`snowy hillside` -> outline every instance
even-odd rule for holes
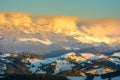
[[[102,74],[110,72],[113,72],[117,70],[113,68],[113,69],[108,68],[111,66],[107,67],[102,67],[102,65],[107,66],[108,63],[109,64],[113,64],[114,66],[115,67],[120,65],[118,63],[120,62],[119,59],[120,58],[108,58],[108,56],[105,56],[101,54],[100,56],[90,53],[82,53],[79,55],[75,54],[77,53],[71,52],[69,53],[68,53],[64,55],[57,57],[52,58],[48,58],[44,60],[26,59],[27,60],[25,61],[30,63],[30,65],[25,65],[28,67],[29,71],[31,71],[33,73],[50,73],[55,74],[70,70],[74,69],[78,69],[84,71],[85,73],[94,74]],[[104,62],[101,60],[104,60],[107,64],[103,64],[99,63],[98,65],[99,60],[100,61]],[[87,70],[87,68],[89,68],[90,66],[90,69]],[[120,70],[120,69],[116,68],[119,70]],[[111,62],[108,62],[109,61]],[[82,67],[79,67],[80,66]]]
[[[11,53],[1,54],[0,57],[0,65],[1,63],[0,70],[0,78],[4,78],[6,74],[24,74],[22,73],[29,74],[48,74],[48,73],[53,75],[68,76],[67,78],[71,80],[78,79],[85,80],[91,78],[91,80],[101,79],[106,80],[109,78],[110,78],[113,80],[117,80],[120,76],[119,72],[120,70],[120,58],[118,57],[110,56],[106,56],[102,54],[101,55],[90,53],[80,53],[70,52],[68,53],[67,53],[58,57],[48,58],[44,58],[38,55],[37,55],[30,53],[21,53],[23,54]]]

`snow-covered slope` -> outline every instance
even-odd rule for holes
[[[96,63],[94,63],[94,61],[96,62],[98,59],[98,61],[104,59],[109,60],[111,63],[112,61],[112,64],[116,63],[115,59],[114,61],[113,61],[108,58],[108,57],[101,54],[102,55],[98,55],[100,56],[90,53],[80,53],[79,55],[73,52],[69,52],[71,53],[68,53],[64,55],[57,57],[52,58],[48,58],[44,60],[32,59],[25,59],[27,60],[25,61],[30,63],[30,65],[25,65],[28,67],[29,71],[31,71],[33,73],[50,73],[55,74],[69,70],[76,69],[76,68],[80,68],[82,70],[86,70],[89,65],[90,67],[90,64],[93,69],[85,71],[87,72],[85,73],[91,73],[100,74],[107,73],[107,70],[109,71],[110,70],[109,68],[107,69],[106,68],[96,65]],[[82,66],[81,67],[77,67],[78,64]],[[119,60],[118,62],[120,62]],[[105,66],[107,66],[106,64]],[[95,73],[96,72],[98,73]]]
[[[120,52],[117,52],[112,55],[113,56],[120,57]]]
[[[102,55],[98,55],[100,56],[90,53],[81,53],[81,56],[85,57],[84,58],[93,60],[94,59],[106,58],[106,56]]]
[[[46,39],[47,40],[42,40],[35,38],[20,38],[17,40],[24,41],[29,41],[34,42],[38,42],[42,43],[46,45],[51,45],[52,43],[50,40]]]
[[[1,78],[5,77],[5,74],[10,73],[12,71],[16,73],[33,73],[42,74],[49,73],[55,75],[65,75],[69,77],[66,77],[72,80],[75,79],[80,79],[84,80],[91,76],[89,76],[89,75],[93,76],[93,80],[97,79],[95,78],[102,79],[107,79],[110,77],[105,75],[113,74],[114,77],[111,77],[111,79],[114,78],[113,80],[118,78],[118,74],[120,69],[119,67],[120,65],[120,59],[116,57],[108,56],[100,57],[101,55],[89,53],[79,53],[79,54],[74,52],[71,52],[67,53],[58,57],[48,58],[43,58],[38,55],[27,53],[19,54],[13,53],[1,54],[0,57],[0,65],[1,63],[0,70]],[[97,58],[93,58],[96,56],[97,56]],[[79,77],[74,77],[77,75]],[[20,71],[23,70],[22,72]],[[97,75],[99,76],[94,76]],[[24,67],[24,71],[23,69]],[[12,66],[13,65],[15,66]],[[116,72],[117,70],[117,73]]]
[[[37,60],[35,61],[34,59],[34,61],[30,59],[26,59],[32,64],[28,66],[29,65],[27,65],[29,69],[32,73],[47,73],[47,67],[49,66],[51,66],[49,67],[54,66],[53,69],[53,73],[56,73],[54,74],[59,73],[63,71],[69,70],[73,69],[71,68],[75,66],[75,65],[70,63],[70,62],[66,60],[69,56],[72,56],[76,54],[74,53],[68,53],[68,54],[60,56],[61,57],[49,58],[48,58],[44,60]],[[35,67],[32,67],[33,66]]]

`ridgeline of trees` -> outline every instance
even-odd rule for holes
[[[5,78],[1,80],[68,80],[66,77],[54,75],[48,74],[7,74]]]

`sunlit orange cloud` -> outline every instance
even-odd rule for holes
[[[17,13],[8,12],[4,13],[0,13],[0,20],[3,22],[1,23],[5,22],[3,23],[7,22],[5,23],[11,23],[13,25],[28,24],[32,23],[31,22],[31,19],[28,14],[22,13]]]
[[[53,28],[55,31],[58,30],[72,32],[70,31],[75,31],[77,29],[77,25],[76,24],[77,18],[75,17],[70,17],[66,16],[68,17],[64,16],[59,16],[61,17],[55,17],[52,21]]]
[[[4,13],[0,13],[0,23],[3,24],[7,22],[5,21],[7,21],[5,16]]]
[[[120,20],[118,19],[111,19],[113,18],[105,19],[82,19],[78,17],[68,16],[42,16],[23,13],[3,12],[1,12],[0,15],[0,24],[5,24],[9,26],[10,24],[13,27],[18,27],[22,30],[26,29],[26,30],[35,32],[35,31],[39,32],[39,30],[44,30],[56,32],[77,32],[81,34],[83,36],[78,39],[80,39],[84,42],[93,42],[93,41],[100,42],[113,43],[115,42],[120,43]],[[84,40],[87,39],[86,41]],[[21,26],[22,24],[22,28]],[[92,41],[90,41],[91,39]]]
[[[34,18],[34,20],[33,20],[35,24],[40,25],[46,25],[50,24],[54,17],[55,16],[51,16],[45,15],[47,16],[33,16]]]
[[[41,17],[37,17],[37,19],[35,19],[34,23],[38,25],[39,27],[39,25],[42,26],[43,29],[43,27],[48,30],[49,28],[50,31],[57,32],[67,32],[65,33],[75,31],[77,30],[77,21],[80,19],[78,17],[64,16],[39,16]]]
[[[90,25],[83,25],[80,27],[82,32],[86,33],[88,35],[95,37],[104,42],[108,43],[112,43],[116,41],[119,41],[120,43],[119,39],[120,41],[120,30],[119,32],[120,28],[120,20],[118,19],[104,19],[102,20],[98,20],[93,22],[93,21],[88,24]]]

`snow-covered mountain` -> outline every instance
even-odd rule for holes
[[[44,60],[32,59],[26,59],[26,61],[30,63],[30,65],[26,65],[32,73],[52,73],[54,74],[69,70],[74,69],[83,70],[84,72],[87,68],[91,67],[90,72],[92,72],[92,70],[95,71],[95,69],[101,69],[99,68],[107,69],[107,67],[102,67],[102,65],[107,66],[109,67],[108,71],[110,68],[110,67],[114,69],[112,70],[120,70],[120,68],[114,68],[120,65],[119,61],[120,62],[119,58],[120,60],[119,56],[118,58],[115,58],[111,56],[106,56],[102,54],[97,55],[90,53],[83,53],[77,54],[73,52],[69,52],[71,53],[68,53],[64,55],[57,57],[52,58],[48,58]],[[104,60],[106,63],[107,64],[101,64]],[[102,72],[101,74],[106,73],[108,72]],[[94,74],[100,74],[98,71],[97,73]],[[89,73],[89,70],[86,71]],[[106,65],[109,64],[111,65]],[[114,66],[109,66],[112,65]],[[46,71],[49,70],[51,71]]]
[[[120,51],[119,38],[114,37],[101,28],[101,26],[104,26],[106,30],[109,23],[109,20],[106,22],[106,20],[102,20],[106,23],[100,22],[102,23],[95,21],[86,21],[82,20],[82,22],[79,18],[75,17],[63,16],[44,16],[34,15],[23,13],[9,13],[5,12],[7,13],[0,13],[0,78],[3,78],[7,76],[5,75],[12,74],[48,74],[62,76],[67,76],[65,77],[71,80],[76,79],[78,78],[74,76],[76,76],[80,77],[77,79],[85,80],[94,79],[92,80],[101,79],[110,79],[117,80],[120,76],[119,71],[120,73]],[[111,24],[109,26],[115,26],[120,23],[116,21],[115,25],[110,20]],[[114,32],[118,33],[117,36],[120,33],[115,31],[118,29],[112,29],[115,30],[110,32]],[[99,34],[97,30],[98,28],[101,33],[100,32]],[[90,28],[85,28],[88,27]]]
[[[87,53],[78,53],[80,54],[73,52],[69,52],[71,53],[67,53],[58,57],[50,58],[44,58],[38,55],[33,54],[29,53],[25,53],[21,54],[11,53],[1,54],[0,57],[0,64],[2,64],[0,67],[0,78],[4,78],[6,74],[29,74],[47,74],[47,73],[55,75],[65,76],[69,79],[71,80],[75,79],[79,78],[77,79],[85,80],[89,78],[93,78],[90,80],[95,80],[96,78],[101,79],[107,79],[111,78],[113,80],[117,80],[120,76],[119,72],[120,70],[120,57],[115,57],[117,53],[113,54],[113,56],[106,56],[102,54],[97,55],[99,54]]]
[[[82,32],[79,25],[79,20],[77,17],[59,16],[38,16],[22,13],[9,13],[5,12],[7,13],[0,13],[0,49],[5,51],[8,52],[14,52],[18,53],[25,52],[29,52],[43,55],[48,57],[52,57],[61,55],[67,52],[75,51],[76,52],[82,52],[103,53],[109,55],[110,53],[110,55],[114,52],[119,50],[118,48],[109,46],[106,41],[101,41],[104,39],[99,40],[98,38],[94,37]]]

